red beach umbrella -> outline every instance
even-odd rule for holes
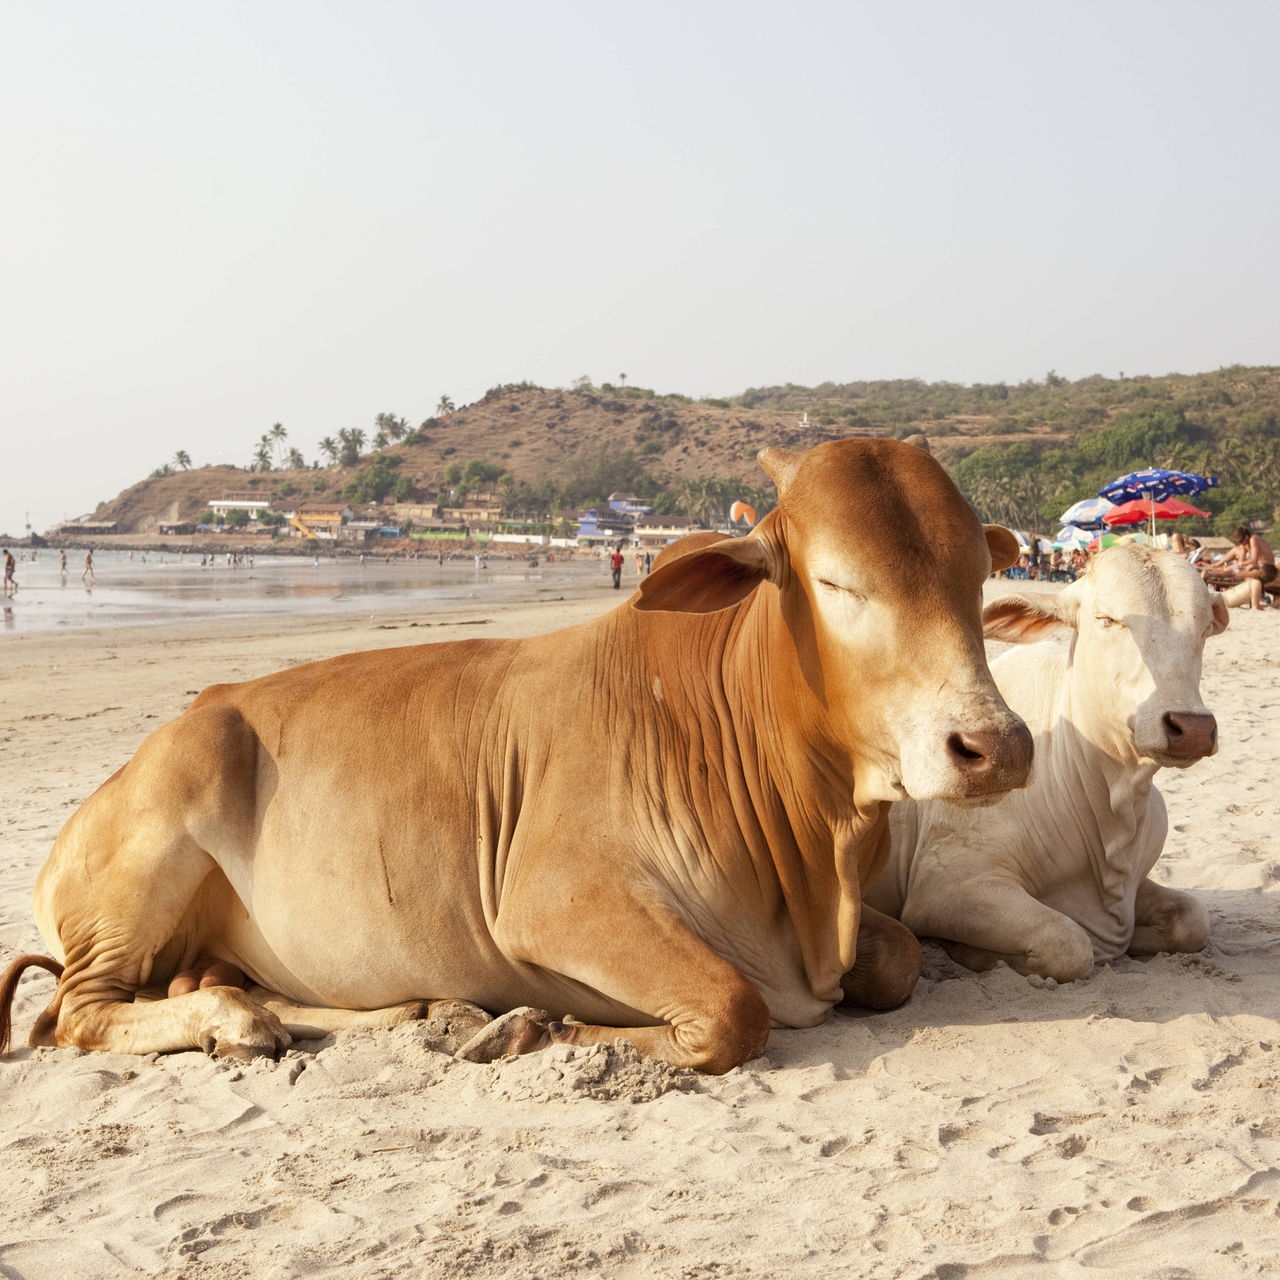
[[[1108,526],[1144,523],[1149,519],[1175,519],[1187,516],[1207,517],[1211,514],[1177,498],[1170,497],[1157,502],[1144,499],[1135,499],[1116,506],[1102,517]]]

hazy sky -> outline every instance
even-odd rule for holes
[[[1183,371],[1280,361],[1280,75],[1280,4],[1165,0],[843,3],[392,2],[7,0],[0,25],[0,533],[81,515],[185,449],[195,462],[249,463],[257,438],[279,420],[310,461],[320,438],[389,410],[418,424],[446,393],[460,406],[503,381],[566,385],[582,374],[700,396],[732,394],[754,385],[904,377],[967,382]]]

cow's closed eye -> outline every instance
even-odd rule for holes
[[[818,578],[818,584],[825,589],[859,601],[866,599],[862,594],[850,587],[845,586],[826,578]]]
[[[1101,629],[1106,630],[1119,627],[1123,627],[1123,623],[1116,619],[1105,615],[1096,615],[1095,620]]]

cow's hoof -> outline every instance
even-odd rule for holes
[[[288,1046],[274,1042],[270,1044],[216,1041],[210,1055],[219,1060],[230,1060],[248,1063],[263,1058],[268,1058],[277,1062]]]
[[[459,1049],[455,1056],[467,1061],[482,1063],[491,1062],[503,1057],[528,1053],[545,1047],[549,1042],[548,1028],[549,1016],[546,1012],[523,1006],[502,1015],[486,1025]]]
[[[387,1013],[389,1026],[397,1026],[410,1022],[426,1020],[431,1016],[431,1001],[410,1001],[391,1007]]]
[[[265,1057],[277,1060],[292,1045],[292,1038],[279,1019],[265,1008],[251,1004],[245,996],[234,1001],[227,1000],[220,1011],[217,1021],[202,1045],[214,1058],[225,1058],[246,1062]]]
[[[448,999],[430,1001],[425,1020],[429,1034],[435,1046],[448,1053],[455,1054],[491,1025],[494,1020],[487,1012],[472,1003],[460,1000]]]

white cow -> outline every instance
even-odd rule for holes
[[[1207,915],[1197,900],[1147,879],[1162,850],[1167,830],[1166,808],[1152,780],[1159,767],[1186,767],[1217,750],[1217,728],[1198,691],[1204,641],[1227,628],[1228,610],[1184,560],[1166,552],[1130,544],[1103,552],[1082,578],[1059,594],[1003,597],[984,610],[984,635],[1018,644],[991,664],[1005,701],[1028,723],[1036,744],[1030,785],[983,809],[962,809],[941,802],[900,802],[890,810],[892,853],[885,871],[866,897],[867,904],[902,920],[917,935],[939,938],[958,962],[983,970],[1002,960],[1018,971],[1068,981],[1088,975],[1094,964],[1130,954],[1202,950],[1207,937]]]

